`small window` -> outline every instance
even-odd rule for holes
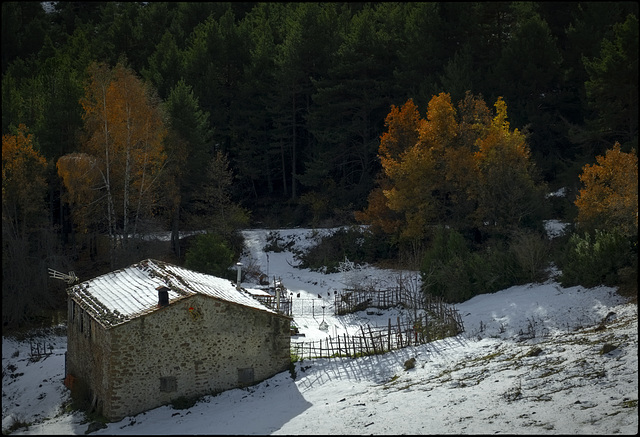
[[[160,392],[173,392],[177,391],[177,381],[176,377],[160,377]]]

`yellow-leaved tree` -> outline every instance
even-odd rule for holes
[[[502,98],[497,99],[493,117],[482,98],[468,93],[455,109],[448,93],[440,93],[430,100],[424,120],[410,99],[402,108],[393,107],[386,121],[388,130],[381,138],[379,154],[383,170],[377,189],[370,194],[368,207],[355,217],[362,222],[377,225],[381,229],[395,232],[400,240],[423,239],[430,234],[435,225],[445,225],[457,228],[476,228],[488,233],[508,233],[521,226],[527,226],[536,220],[536,213],[544,202],[544,186],[538,180],[523,133],[508,126],[506,104]]]
[[[544,201],[545,187],[537,178],[534,162],[530,158],[530,153],[524,134],[517,129],[511,130],[507,117],[507,105],[501,97],[495,102],[496,114],[484,135],[476,141],[478,149],[474,156],[477,167],[477,182],[474,186],[474,196],[478,202],[476,213],[478,221],[486,226],[492,227],[498,232],[511,232],[535,219],[536,215]]]
[[[24,124],[20,124],[15,132],[2,136],[2,314],[3,326],[17,326],[38,314],[52,303],[52,294],[47,285],[46,264],[52,252],[46,229],[48,213],[45,202],[47,190],[46,176],[47,162],[35,148],[35,139]]]
[[[139,233],[141,224],[152,216],[154,207],[160,197],[158,179],[166,160],[163,144],[167,131],[159,102],[152,89],[136,76],[132,70],[119,63],[112,70],[107,65],[94,63],[89,68],[89,79],[81,103],[84,110],[84,136],[81,153],[62,156],[56,165],[67,191],[67,199],[71,205],[76,223],[80,225],[82,230],[108,234],[111,242],[111,264],[118,238],[126,248],[129,235]]]
[[[402,215],[404,220],[400,235],[401,239],[422,239],[427,231],[427,226],[437,223],[442,217],[445,210],[446,194],[443,185],[446,180],[447,167],[445,163],[446,150],[454,147],[457,137],[458,126],[455,117],[455,109],[451,103],[449,94],[441,93],[429,102],[426,121],[415,116],[408,119],[413,120],[417,135],[404,135],[405,143],[400,143],[403,147],[396,146],[393,154],[386,153],[389,149],[382,141],[380,158],[385,174],[389,182],[389,188],[383,191],[390,209]],[[417,114],[417,110],[411,101],[404,105],[409,106],[403,110]],[[389,126],[389,133],[393,132]]]
[[[47,164],[45,159],[34,149],[33,136],[24,124],[20,124],[15,134],[2,135],[2,203],[3,233],[8,232],[13,238],[25,238],[27,234],[35,224],[34,220],[40,217],[46,217],[44,200],[47,188],[45,173]]]
[[[596,157],[597,164],[584,165],[580,178],[584,186],[580,191],[575,201],[578,210],[577,225],[581,232],[571,235],[562,256],[557,261],[562,273],[559,281],[565,286],[582,285],[586,287],[593,287],[599,285],[618,286],[622,294],[637,295],[637,283],[638,193],[638,162],[635,150],[625,154],[622,150],[617,142],[605,155]]]
[[[577,221],[579,225],[587,229],[616,230],[627,236],[633,237],[638,235],[638,159],[635,150],[627,153],[621,151],[620,145],[616,143],[605,155],[596,157],[597,164],[585,165],[581,174],[580,179],[584,186],[580,191],[575,201],[578,211]]]
[[[400,156],[408,149],[417,143],[419,136],[418,130],[422,120],[415,104],[410,98],[401,108],[393,105],[385,120],[387,130],[381,137],[378,155],[384,170],[377,178],[378,186],[369,194],[367,207],[362,211],[355,212],[355,216],[358,221],[372,225],[373,231],[380,231],[389,235],[398,235],[403,224],[402,214],[393,210],[389,206],[385,192],[393,188],[387,172],[393,172],[400,162]]]

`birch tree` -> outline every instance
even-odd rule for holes
[[[114,257],[118,238],[126,248],[129,235],[138,233],[142,222],[150,217],[159,195],[157,180],[166,161],[163,143],[166,132],[164,118],[157,100],[150,89],[128,68],[119,63],[113,70],[106,65],[92,64],[89,69],[90,78],[81,101],[84,111],[84,137],[80,154],[66,155],[58,160],[58,173],[62,177],[70,203],[75,210],[76,224],[82,223],[84,233],[93,228],[104,232],[104,223],[111,243],[111,264],[115,261]],[[103,211],[99,217],[89,213],[94,205]]]

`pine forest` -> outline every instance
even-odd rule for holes
[[[301,266],[329,271],[345,260],[410,269],[420,272],[422,291],[454,303],[514,285],[545,280],[550,265],[560,268],[562,285],[610,285],[637,296],[638,180],[638,2],[2,2],[2,329],[54,323],[65,311],[65,283],[48,277],[48,269],[74,273],[83,281],[150,257],[231,279],[243,246],[241,228],[335,227],[339,230],[299,258]],[[543,225],[551,219],[567,223],[565,235],[550,240]]]

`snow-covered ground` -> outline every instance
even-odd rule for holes
[[[94,434],[451,434],[455,433],[570,434],[638,434],[638,343],[637,304],[627,303],[611,288],[563,288],[551,279],[545,283],[519,286],[474,298],[456,306],[464,320],[465,332],[455,337],[379,355],[357,358],[311,359],[296,363],[294,380],[287,371],[254,386],[205,397],[189,409],[176,410],[167,405],[108,425]],[[16,429],[12,434],[84,434],[88,426],[83,414],[64,410],[70,395],[63,384],[66,338],[49,334],[40,340],[50,355],[36,362],[29,360],[30,344],[3,337],[2,422],[3,434],[17,421],[30,426]],[[282,280],[294,299],[313,304],[313,313],[294,317],[304,337],[293,341],[307,341],[355,331],[362,325],[386,325],[388,319],[403,315],[402,310],[368,311],[337,317],[332,312],[333,294],[355,281],[381,285],[416,279],[415,274],[364,267],[344,273],[326,275],[292,267],[296,262],[291,252],[263,252],[270,230],[246,230],[247,251],[242,268],[254,268]],[[281,237],[301,248],[311,243],[318,232],[307,229],[279,230]],[[416,367],[405,371],[404,362],[415,357]],[[328,330],[319,329],[323,319],[329,326]],[[548,223],[554,232],[562,224]],[[255,284],[243,283],[248,289]]]

